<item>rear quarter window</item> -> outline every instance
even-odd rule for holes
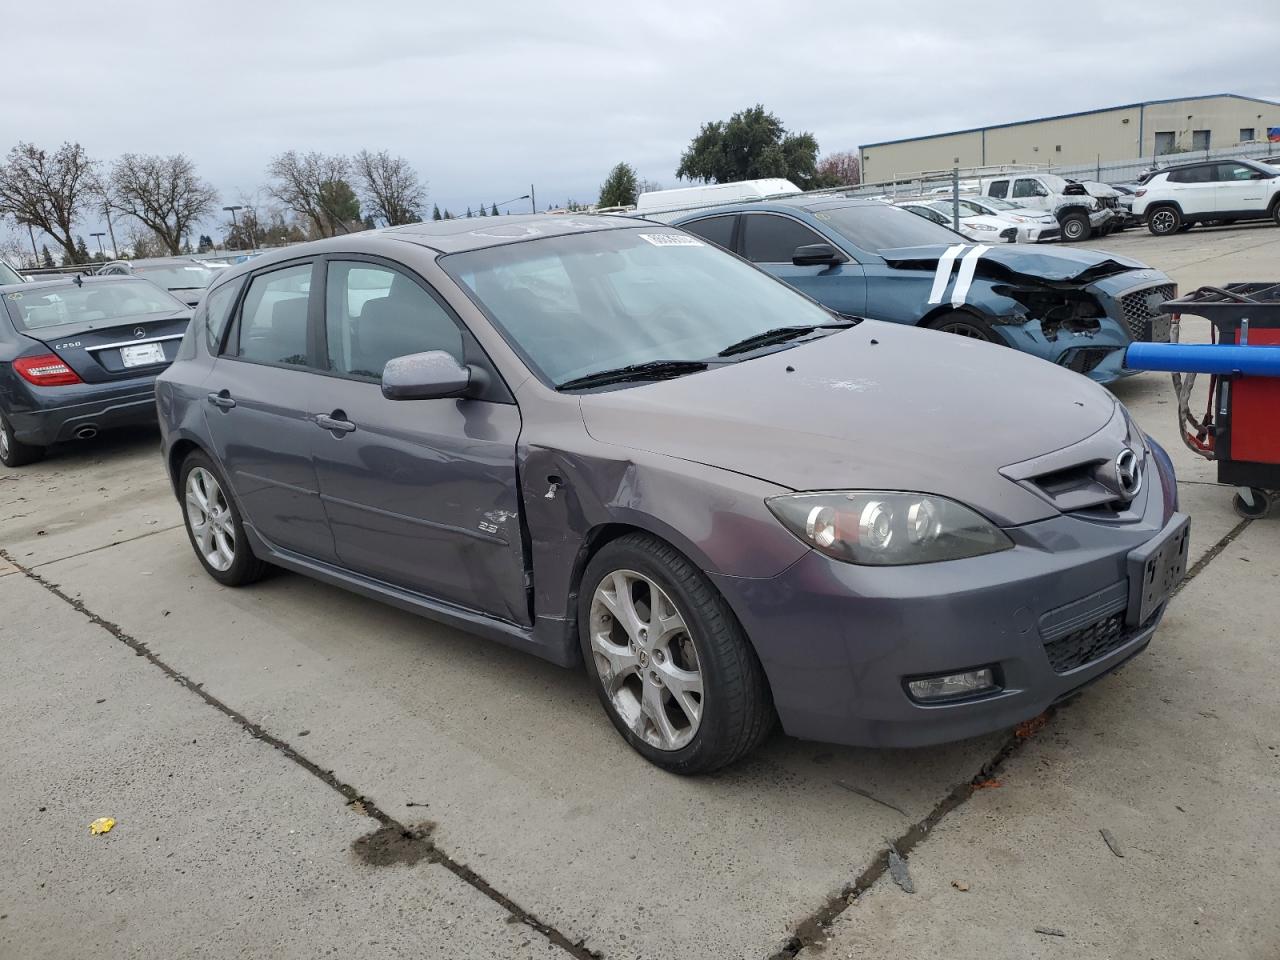
[[[219,352],[224,335],[230,320],[238,294],[243,284],[243,277],[218,286],[205,297],[200,309],[204,316],[206,339],[210,353],[215,355]]]

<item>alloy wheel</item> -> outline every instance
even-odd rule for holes
[[[196,467],[188,473],[185,495],[186,516],[199,552],[208,565],[219,572],[229,570],[235,559],[235,526],[229,503],[217,480],[210,472],[202,467]]]
[[[980,340],[986,342],[992,342],[990,337],[982,330],[974,325],[963,321],[954,321],[941,324],[936,329],[945,333]]]
[[[1171,211],[1165,209],[1157,211],[1152,217],[1151,222],[1157,233],[1168,233],[1174,231],[1177,226],[1176,217]]]
[[[0,457],[6,460],[10,457],[10,441],[7,427],[0,422]]]
[[[696,649],[684,617],[661,587],[647,576],[630,570],[618,570],[606,576],[597,587],[591,604],[589,630],[590,646],[598,674],[614,710],[635,735],[658,750],[675,751],[687,746],[698,730],[703,710],[703,682]]]

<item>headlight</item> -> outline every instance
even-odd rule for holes
[[[884,566],[928,563],[979,556],[1009,549],[1014,545],[1003,532],[973,510],[947,498],[917,493],[866,491],[835,491],[791,494],[767,499],[768,508],[791,532],[818,551],[837,560],[856,564]]]
[[[986,224],[975,223],[971,224],[962,224],[971,229],[981,231],[993,231],[997,229],[997,227]]]
[[[1013,215],[1009,218],[1014,221],[1021,223],[1032,222],[1031,218],[1026,217],[1018,215]]]

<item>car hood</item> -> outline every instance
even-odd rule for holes
[[[1115,414],[1116,402],[1105,390],[1084,377],[1010,349],[941,333],[867,320],[855,327],[785,350],[686,377],[580,396],[585,429],[597,440],[729,470],[796,490],[863,489],[909,490],[941,494],[968,504],[1002,525],[1016,525],[1055,516],[1054,507],[998,473],[1000,468],[1070,446],[1103,429]]]
[[[983,253],[979,266],[999,266],[1013,274],[1053,281],[1070,281],[1086,283],[1108,276],[1134,269],[1148,269],[1147,265],[1131,258],[1073,246],[1054,249],[1028,245],[993,246]],[[944,245],[927,245],[882,250],[878,253],[892,267],[907,269],[932,268],[948,247]]]

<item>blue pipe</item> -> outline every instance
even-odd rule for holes
[[[1124,364],[1128,369],[1225,375],[1240,374],[1280,378],[1280,346],[1249,346],[1194,344],[1171,344],[1136,342],[1126,348]]]

